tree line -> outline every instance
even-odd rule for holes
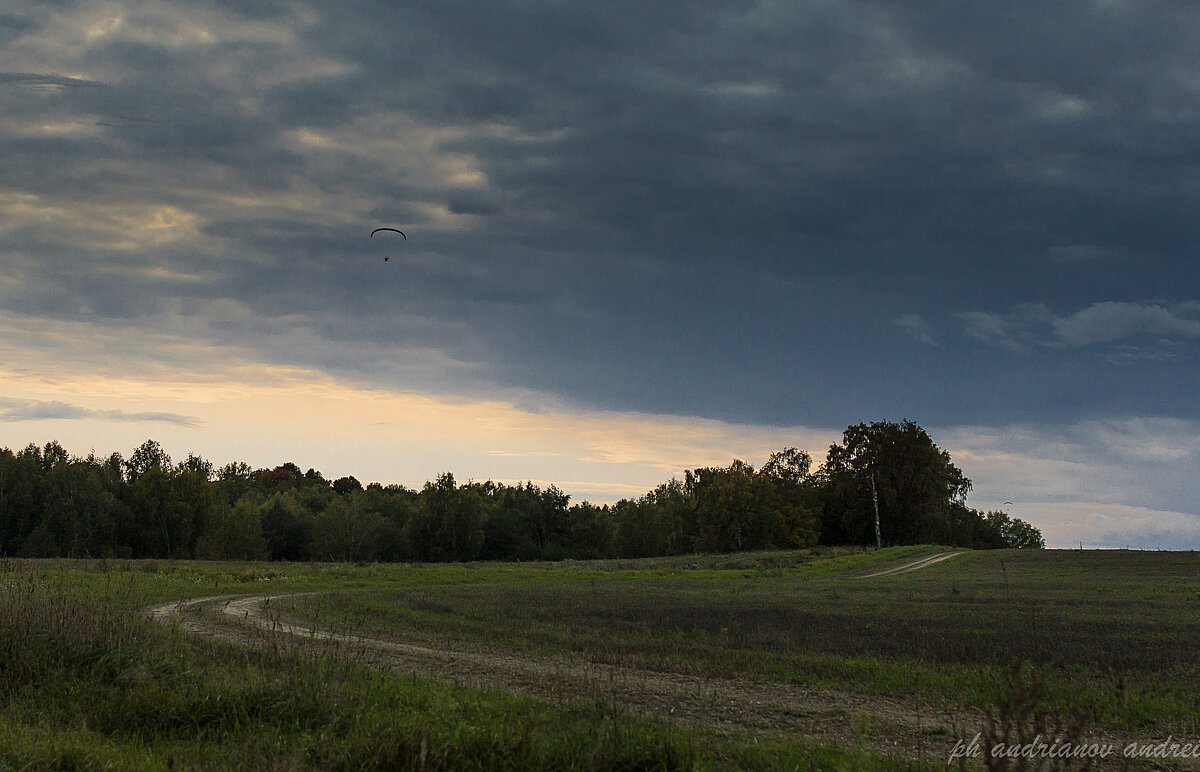
[[[286,463],[272,469],[254,469],[242,462],[218,467],[194,454],[175,464],[159,443],[148,439],[126,459],[120,455],[72,457],[56,442],[16,451],[0,447],[0,556],[241,559],[256,560],[401,561],[539,560],[649,557],[678,554],[876,543],[876,510],[882,544],[936,543],[978,548],[1045,546],[1039,529],[1002,512],[980,512],[964,504],[971,483],[917,423],[862,423],[849,427],[816,470],[806,452],[790,447],[773,454],[760,469],[737,459],[727,466],[692,469],[637,498],[606,505],[573,502],[558,487],[471,481],[460,485],[449,472],[415,490],[398,485],[362,484],[352,476],[328,481],[320,472]]]

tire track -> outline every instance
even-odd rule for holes
[[[501,651],[428,646],[328,629],[289,620],[271,607],[273,602],[312,593],[222,595],[162,603],[144,610],[148,619],[159,624],[178,624],[188,634],[264,649],[356,662],[372,667],[441,680],[461,686],[518,692],[554,702],[601,698],[636,713],[672,720],[686,727],[762,735],[797,737],[844,748],[854,748],[891,758],[943,760],[958,738],[969,738],[982,727],[987,717],[978,710],[962,710],[876,695],[809,688],[802,685],[701,676],[644,669],[555,656],[531,657]],[[949,551],[868,576],[880,576],[910,572],[962,554]],[[1124,745],[1123,733],[1102,732],[1095,739]]]
[[[881,696],[809,688],[801,685],[688,675],[555,656],[531,657],[501,651],[443,648],[378,638],[297,623],[280,615],[271,604],[298,595],[226,595],[163,603],[145,610],[148,618],[157,623],[178,623],[187,633],[250,646],[353,661],[375,667],[482,689],[504,689],[558,702],[599,697],[638,713],[674,720],[686,726],[769,735],[801,736],[820,742],[867,749],[882,755],[937,757],[954,743],[961,727],[979,727],[983,715],[973,711],[952,711]]]
[[[901,574],[915,571],[946,560],[956,557],[965,553],[962,551],[953,551],[940,553],[909,563],[899,566],[860,576],[858,578],[862,579]]]

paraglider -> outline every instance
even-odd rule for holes
[[[389,227],[380,227],[372,231],[370,235],[371,239],[377,233],[382,231],[387,232],[393,232],[398,234],[406,241],[407,239],[406,235],[398,229]],[[384,256],[384,262],[388,262],[390,260],[390,256]]]

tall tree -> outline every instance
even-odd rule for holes
[[[567,513],[567,535],[564,547],[566,556],[573,559],[598,559],[611,556],[613,552],[614,526],[610,511],[607,507],[598,507],[585,501],[571,506]]]
[[[367,561],[376,559],[381,551],[383,534],[390,524],[381,514],[369,508],[367,500],[360,493],[337,496],[324,511],[317,515],[313,523],[312,552],[317,558],[339,561]]]
[[[213,560],[225,559],[246,560],[264,560],[270,557],[267,543],[262,528],[262,520],[259,508],[260,501],[253,496],[246,496],[232,505],[221,502],[215,509],[205,533],[197,543],[197,557]]]
[[[951,504],[963,502],[972,483],[951,461],[949,454],[938,447],[924,430],[912,420],[898,423],[883,421],[869,424],[861,423],[848,427],[843,434],[843,443],[830,446],[824,470],[829,488],[824,527],[827,541],[868,544],[874,542],[875,498],[877,495],[883,541],[888,544],[906,544],[947,541],[951,530]]]
[[[299,503],[292,491],[274,494],[258,506],[261,526],[270,558],[274,560],[308,560],[311,556],[311,549],[314,515]],[[258,497],[256,492],[252,491],[245,496]]]
[[[166,468],[171,466],[171,458],[157,441],[148,439],[136,449],[126,463],[126,477],[130,484],[134,482],[147,471],[154,468]]]
[[[435,561],[469,561],[478,558],[483,545],[488,508],[475,486],[458,487],[452,474],[446,473],[438,476],[436,482],[427,482],[418,499],[417,510],[405,526],[405,535],[417,559]]]
[[[671,540],[671,524],[664,516],[663,508],[659,506],[647,495],[636,500],[621,500],[613,508],[615,523],[614,545],[617,556],[627,558],[647,557],[668,554]]]
[[[777,489],[772,477],[756,472],[752,466],[736,459],[729,467],[697,469],[686,474],[685,485],[695,499],[698,536],[697,548],[704,551],[723,552],[799,546],[815,543],[815,530],[811,516],[786,500]]]
[[[46,486],[42,452],[37,445],[31,444],[13,455],[7,448],[0,456],[0,554],[11,555],[26,551],[26,541],[39,523]],[[37,551],[43,550],[39,543]]]
[[[782,518],[783,537],[777,547],[811,547],[818,543],[820,532],[818,518],[811,506],[813,482],[811,474],[811,457],[804,451],[791,447],[772,454],[758,473],[769,480],[776,494],[777,506]]]

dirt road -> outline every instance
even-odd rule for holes
[[[287,620],[272,608],[273,602],[288,596],[256,595],[211,597],[162,604],[147,610],[149,618],[160,623],[178,622],[186,632],[251,646],[285,647],[319,656],[346,658],[372,666],[475,687],[516,691],[555,701],[601,697],[639,713],[676,720],[686,726],[699,726],[722,730],[745,730],[764,735],[799,735],[816,740],[907,757],[943,758],[959,735],[956,724],[973,735],[982,722],[981,714],[954,713],[915,701],[813,689],[797,685],[714,678],[631,668],[563,658],[518,656],[504,651],[434,647],[320,629]]]
[[[858,578],[869,578],[906,573],[918,570],[965,553],[958,551],[952,551],[950,552],[945,552],[930,556],[896,567],[864,575]]]
[[[476,687],[521,692],[552,701],[601,698],[639,713],[676,720],[685,726],[750,732],[761,735],[801,736],[818,741],[903,757],[943,761],[958,738],[970,739],[985,721],[982,713],[874,695],[815,689],[799,685],[726,678],[714,678],[617,666],[578,659],[526,656],[484,648],[464,649],[461,644],[433,645],[364,636],[297,623],[279,614],[277,602],[291,595],[227,595],[166,603],[147,609],[148,618],[160,623],[178,623],[186,632],[250,646],[288,649],[316,656],[349,659],[374,667]],[[960,554],[944,553],[872,575],[877,576],[914,570]]]

